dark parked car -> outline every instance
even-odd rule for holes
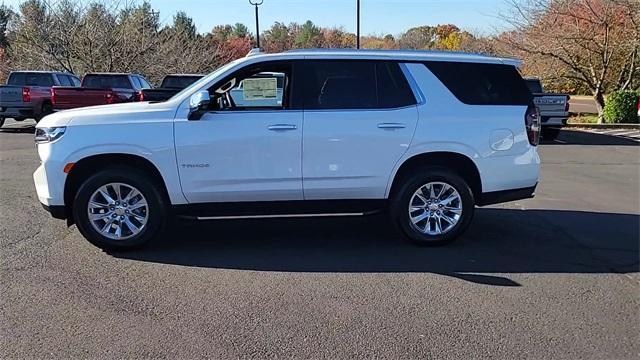
[[[200,74],[172,74],[164,77],[159,88],[147,89],[143,89],[140,101],[162,101],[167,100],[183,89],[205,76]]]
[[[29,118],[33,118],[37,121],[52,111],[51,92],[52,86],[60,86],[75,87],[80,86],[80,81],[75,75],[59,72],[37,71],[17,71],[10,73],[6,85],[0,85],[0,126],[3,125],[5,118],[12,118],[17,121],[22,121]]]
[[[51,90],[51,97],[54,110],[63,110],[82,107],[135,101],[139,101],[143,89],[148,89],[152,87],[145,78],[137,74],[115,73],[90,73],[85,75],[82,80],[81,87],[53,87]]]

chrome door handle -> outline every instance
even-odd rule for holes
[[[297,129],[297,126],[292,124],[276,124],[268,126],[268,129],[272,131],[282,131],[293,130]]]
[[[404,128],[407,126],[405,124],[401,123],[379,123],[377,126],[378,128],[383,129],[399,129]]]

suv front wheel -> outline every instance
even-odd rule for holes
[[[391,208],[391,214],[394,220],[404,234],[412,241],[420,245],[433,246],[441,245],[451,242],[461,235],[470,224],[474,211],[474,201],[472,192],[466,182],[458,175],[443,168],[427,167],[414,172],[406,177],[399,190],[392,199]]]
[[[74,219],[80,232],[94,245],[107,250],[124,250],[145,245],[155,237],[164,224],[166,216],[166,204],[160,192],[148,176],[136,169],[121,167],[113,167],[99,172],[87,179],[80,187],[76,194],[73,205]]]

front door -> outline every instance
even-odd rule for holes
[[[292,63],[278,62],[252,65],[235,73],[210,88],[211,100],[210,109],[198,120],[177,119],[175,123],[175,140],[177,161],[183,193],[190,203],[251,201],[303,200],[301,162],[302,128],[303,112],[291,107]]]

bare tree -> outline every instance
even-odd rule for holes
[[[498,39],[517,53],[523,54],[526,62],[545,62],[545,68],[555,70],[562,69],[566,79],[583,85],[590,90],[597,104],[599,114],[602,118],[606,92],[629,89],[637,79],[640,71],[638,55],[640,48],[640,1],[636,0],[510,0],[514,10],[512,14],[503,18],[513,26],[515,30],[501,35]]]

